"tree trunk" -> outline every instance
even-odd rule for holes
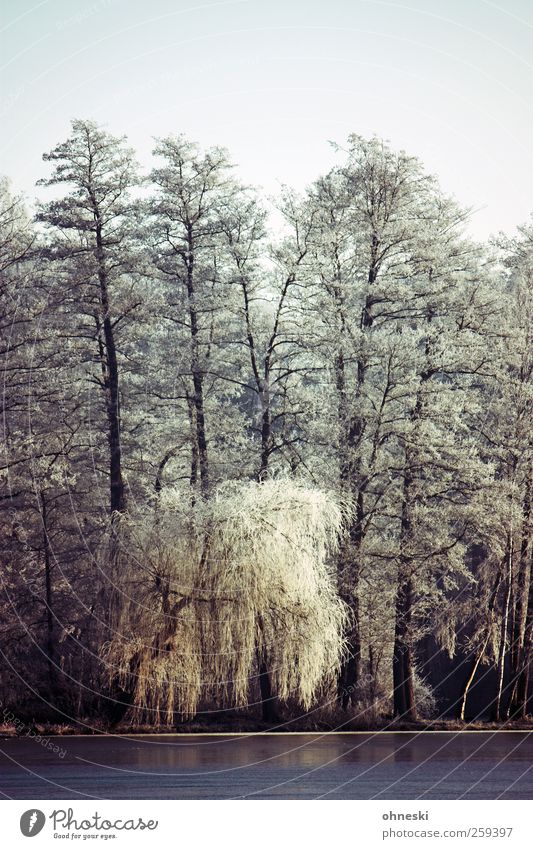
[[[110,510],[111,514],[125,511],[125,491],[122,470],[120,427],[119,392],[119,372],[115,340],[110,312],[107,271],[105,261],[105,254],[99,210],[95,202],[93,202],[96,222],[96,253],[100,291],[101,320],[105,345],[105,360],[104,365],[105,381],[106,409],[108,425],[109,461],[110,479]]]
[[[346,642],[346,656],[343,661],[339,675],[338,686],[338,696],[342,707],[345,711],[350,704],[355,704],[357,700],[357,687],[360,679],[361,665],[361,644],[360,631],[359,600],[357,594],[357,586],[355,583],[349,596],[341,593],[341,598],[348,606],[350,610],[350,626],[345,636]]]
[[[50,544],[48,522],[48,512],[46,499],[44,494],[41,490],[40,496],[43,537],[43,551],[45,571],[46,626],[46,652],[49,681],[52,691],[56,690],[57,684],[57,656],[53,610],[53,599]]]
[[[530,474],[527,480],[523,506],[523,514],[520,552],[516,585],[516,602],[514,611],[513,634],[511,649],[511,673],[512,691],[507,714],[508,718],[520,713],[522,709],[521,703],[522,699],[518,697],[519,685],[524,659],[524,649],[528,601],[528,586],[531,581],[531,520],[532,478]]]
[[[349,401],[345,367],[345,353],[341,345],[335,359],[334,368],[336,384],[340,438],[340,478],[341,490],[351,495],[355,505],[355,517],[348,532],[348,541],[338,559],[340,595],[350,609],[350,625],[346,635],[347,653],[342,665],[338,682],[338,696],[343,709],[357,701],[357,689],[360,678],[362,649],[361,642],[358,589],[362,563],[362,546],[365,534],[365,481],[362,477],[359,450],[365,432],[366,422],[360,412],[353,414],[352,409],[358,409],[366,377],[367,363],[364,349],[358,351],[356,381],[353,408]],[[372,291],[377,279],[379,268],[378,260],[379,238],[374,232],[371,244],[371,261],[368,273],[368,286],[360,321],[361,330],[367,331],[372,327],[374,299]],[[336,301],[341,323],[341,341],[345,332],[345,319],[341,296],[337,291]]]
[[[268,653],[266,647],[258,645],[256,649],[257,654],[258,670],[263,720],[270,723],[279,723],[279,702],[273,690],[268,664]],[[270,399],[268,390],[269,372],[269,363],[265,361],[265,377],[261,387],[260,397],[262,409],[261,426],[261,447],[260,466],[257,477],[259,483],[267,478],[271,451],[271,422]],[[262,634],[263,628],[262,617],[259,621],[259,628]]]
[[[400,547],[396,598],[395,605],[395,635],[393,655],[394,715],[409,720],[415,720],[417,715],[414,691],[414,672],[412,618],[414,597],[411,566],[408,548],[412,533],[413,465],[409,450],[406,450],[400,534]],[[419,399],[414,414],[420,406]]]
[[[196,418],[197,443],[198,447],[198,461],[200,476],[200,487],[203,498],[208,498],[210,484],[209,477],[208,447],[206,433],[204,405],[203,375],[198,364],[194,363],[193,368],[194,402]]]
[[[265,722],[272,723],[277,723],[280,721],[278,700],[272,689],[271,679],[266,662],[261,661],[259,664],[259,680],[261,697],[262,717]]]
[[[340,435],[340,463],[339,473],[341,490],[346,493],[351,493],[356,503],[356,514],[352,521],[338,555],[338,578],[339,594],[349,609],[349,625],[345,635],[347,652],[341,666],[338,681],[338,698],[343,709],[357,702],[357,687],[360,679],[361,661],[361,645],[358,589],[360,568],[361,546],[363,539],[364,501],[363,493],[359,486],[360,473],[358,459],[355,457],[363,427],[360,417],[350,417],[346,383],[344,352],[341,347],[335,360],[335,373],[338,404],[338,416]],[[358,376],[359,381],[364,379],[364,374],[360,368]]]
[[[414,689],[414,674],[411,630],[413,599],[413,588],[411,578],[399,575],[395,609],[395,635],[393,659],[394,715],[402,719],[411,720],[416,720],[417,716]]]
[[[533,660],[533,563],[530,563],[530,574],[528,598],[526,619],[524,635],[524,643],[523,647],[513,714],[514,718],[525,718],[528,712],[529,681],[531,664]]]
[[[467,678],[464,686],[460,706],[459,717],[463,722],[465,719],[465,714],[468,695],[471,686],[475,678],[478,669],[489,641],[489,635],[488,633],[477,655],[471,670]]]
[[[190,431],[191,449],[191,465],[190,478],[189,478],[191,489],[194,490],[197,484],[198,476],[199,457],[198,452],[198,445],[196,425],[196,414],[195,405],[188,392],[187,395],[187,399],[189,418]]]
[[[272,437],[271,430],[271,416],[268,392],[263,386],[261,394],[262,415],[261,416],[261,448],[260,467],[258,475],[258,481],[264,480],[267,476],[271,450]],[[266,384],[268,378],[263,382]]]
[[[193,398],[196,432],[196,439],[200,480],[200,490],[204,499],[208,497],[210,485],[209,474],[208,445],[206,433],[204,391],[204,373],[202,368],[200,355],[199,332],[194,273],[194,239],[192,225],[188,225],[188,252],[186,265],[187,271],[186,281],[190,327],[191,351],[191,369],[194,393]]]
[[[487,608],[486,635],[481,647],[476,656],[471,670],[466,679],[462,694],[459,714],[459,718],[464,721],[469,690],[475,678],[475,676],[489,642],[493,618],[493,614],[502,578],[502,571],[500,567],[492,589]]]
[[[394,715],[411,720],[417,719],[417,710],[414,689],[414,649],[412,627],[414,596],[412,562],[412,554],[409,549],[413,539],[413,508],[418,494],[413,491],[416,480],[420,479],[419,462],[411,445],[406,444],[405,451],[402,504],[400,527],[398,578],[395,608],[395,637],[393,655]],[[431,344],[429,332],[425,344],[425,365],[420,374],[415,403],[410,415],[410,421],[416,431],[424,413],[424,388],[433,373],[430,363]],[[427,316],[428,325],[432,319],[432,315],[430,311]]]
[[[501,623],[499,651],[498,656],[498,680],[497,691],[494,710],[494,720],[499,722],[502,718],[502,700],[504,684],[506,654],[508,638],[508,633],[509,613],[512,583],[513,541],[513,533],[512,526],[508,537],[506,561],[506,569],[504,607]]]
[[[262,617],[258,615],[258,639],[256,643],[256,651],[261,701],[262,717],[265,722],[272,723],[280,722],[279,701],[272,686],[272,681],[268,666],[268,660],[264,637],[264,629]]]

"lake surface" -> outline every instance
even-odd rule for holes
[[[238,798],[285,799],[533,799],[533,732],[394,733],[334,734],[167,735],[49,737],[50,745],[62,747],[63,757],[30,739],[0,739],[0,790],[3,798],[50,799],[234,799]]]

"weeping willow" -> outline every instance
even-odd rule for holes
[[[289,480],[257,483],[234,483],[222,485],[208,502],[193,505],[183,489],[163,492],[154,517],[126,516],[122,527],[121,590],[114,637],[104,651],[110,669],[126,691],[130,690],[138,718],[171,722],[176,715],[193,716],[200,704],[245,706],[256,689],[258,657],[267,657],[273,691],[282,700],[294,699],[306,710],[312,705],[320,689],[330,685],[336,677],[343,655],[346,610],[336,591],[336,582],[327,557],[336,549],[343,524],[342,509],[330,496]]]

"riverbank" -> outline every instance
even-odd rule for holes
[[[73,723],[57,723],[28,721],[24,722],[7,722],[0,724],[0,738],[12,738],[30,736],[36,733],[42,736],[103,735],[218,734],[273,734],[316,733],[321,734],[407,732],[415,733],[428,732],[479,732],[520,731],[533,732],[533,717],[521,720],[510,720],[499,722],[477,720],[467,721],[440,719],[411,722],[390,719],[370,724],[353,719],[331,722],[296,719],[283,721],[275,725],[244,717],[230,717],[217,721],[212,719],[198,718],[171,726],[161,725],[135,724],[126,722],[114,726],[88,719]]]

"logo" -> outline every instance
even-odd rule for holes
[[[23,835],[27,837],[32,837],[38,834],[44,826],[46,819],[45,814],[41,811],[37,809],[30,809],[23,813],[20,819],[20,828]]]

